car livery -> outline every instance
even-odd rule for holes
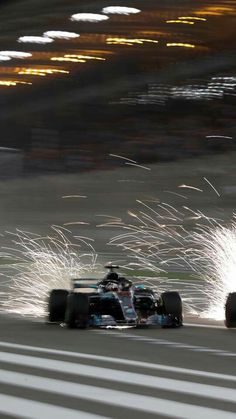
[[[159,294],[153,289],[143,284],[134,285],[130,280],[120,276],[115,271],[118,267],[114,265],[105,265],[109,270],[108,274],[101,281],[97,281],[90,279],[74,279],[71,290],[55,289],[50,292],[48,306],[48,318],[49,322],[63,323],[69,328],[79,328],[96,327],[105,328],[122,326],[137,327],[153,325],[164,327],[178,327],[182,326],[182,302],[179,293],[175,291],[169,291]]]

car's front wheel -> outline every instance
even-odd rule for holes
[[[63,289],[53,289],[50,293],[48,303],[48,318],[49,322],[60,322],[64,321],[66,308],[67,301],[68,291]]]
[[[89,320],[89,298],[86,294],[74,293],[70,293],[68,296],[65,317],[65,322],[68,328],[74,328],[78,327],[79,328],[84,329],[88,326]]]

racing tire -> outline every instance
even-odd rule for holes
[[[180,296],[178,292],[174,291],[168,291],[161,294],[161,298],[165,315],[169,315],[172,320],[172,327],[181,327],[183,324],[182,301]]]
[[[227,328],[235,328],[236,326],[236,292],[232,292],[234,293],[229,293],[226,301],[225,308],[225,324]]]
[[[65,317],[65,322],[67,327],[71,329],[77,327],[81,329],[84,329],[88,327],[89,319],[89,298],[86,294],[74,293],[70,293],[67,298],[67,303]]]
[[[48,321],[51,322],[60,322],[64,321],[67,302],[68,291],[67,290],[59,289],[55,289],[50,292],[48,303]]]

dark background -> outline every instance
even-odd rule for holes
[[[235,57],[236,11],[235,1],[198,1],[182,0],[178,2],[172,0],[118,1],[119,5],[139,8],[142,12],[132,15],[110,15],[110,19],[104,22],[73,22],[68,18],[75,13],[100,13],[103,7],[111,5],[110,1],[35,0],[11,1],[0,2],[1,24],[0,28],[1,50],[18,50],[32,53],[32,58],[23,60],[15,59],[0,63],[0,82],[5,80],[29,82],[33,85],[0,86],[0,106],[2,177],[55,173],[75,173],[87,170],[114,168],[121,162],[108,154],[118,154],[142,163],[169,162],[221,153],[232,152],[235,148],[236,61]],[[42,35],[45,30],[65,30],[79,33],[80,37],[74,40],[57,40],[49,45],[17,43],[18,36],[27,35]],[[81,54],[103,57],[106,61],[88,60],[85,64],[50,61],[51,57],[66,54]],[[54,74],[43,77],[30,75],[18,75],[19,71],[26,68],[51,68],[69,71],[69,74]],[[125,45],[108,45],[106,39],[110,37],[157,40],[158,44],[145,42],[141,44]],[[176,19],[180,16],[204,17],[206,21],[194,21],[195,25],[181,24],[167,24],[167,20]],[[168,42],[192,43],[196,48],[167,47]]]

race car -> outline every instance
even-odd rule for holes
[[[103,279],[99,281],[91,279],[73,279],[72,290],[54,289],[50,292],[48,304],[48,318],[49,322],[56,322],[65,324],[69,328],[77,328],[98,327],[102,328],[115,327],[122,325],[133,327],[152,325],[158,325],[162,327],[178,327],[182,326],[183,317],[182,314],[182,302],[179,293],[175,291],[169,291],[159,294],[154,290],[144,284],[134,284],[131,280],[119,275],[116,271],[119,267],[115,265],[109,264],[105,266],[108,270],[108,274]]]
[[[235,328],[236,326],[236,292],[231,292],[233,293],[229,293],[226,300],[225,309],[225,324],[227,328]]]

